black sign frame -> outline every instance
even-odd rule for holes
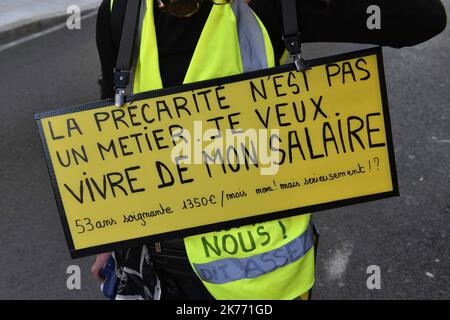
[[[388,99],[387,95],[382,51],[381,46],[332,56],[309,60],[308,65],[313,67],[356,58],[376,55],[377,59],[383,112],[385,123],[386,135],[393,190],[392,191],[341,200],[293,209],[269,213],[231,221],[218,223],[133,239],[82,249],[75,249],[61,196],[42,125],[41,119],[114,105],[114,100],[112,99],[76,106],[57,109],[45,112],[35,113],[34,117],[37,125],[59,214],[71,255],[73,259],[120,249],[139,246],[148,243],[152,243],[169,239],[178,238],[255,223],[326,210],[393,197],[399,196],[399,190],[389,111]],[[289,64],[272,68],[226,77],[193,83],[175,87],[146,92],[128,96],[126,102],[138,101],[186,91],[221,85],[253,78],[278,74],[296,70],[294,64]]]

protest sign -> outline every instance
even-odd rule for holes
[[[71,254],[75,257],[171,238],[179,237],[348,205],[397,195],[398,191],[382,60],[381,49],[377,48],[309,61],[312,68],[303,73],[295,71],[294,66],[285,66],[130,96],[123,107],[117,108],[111,100],[35,114],[59,210]]]

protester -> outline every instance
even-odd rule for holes
[[[257,53],[267,60],[267,67],[278,64],[285,50],[281,4],[281,0],[252,0],[248,6],[243,0],[204,0],[143,0],[140,46],[134,88],[135,93],[197,81],[221,77],[244,72],[238,62],[242,57],[239,47],[241,39],[236,38],[236,30],[257,23],[255,38],[262,33],[265,43],[265,52]],[[291,299],[300,296],[312,288],[314,277],[314,250],[310,245],[302,257],[294,263],[280,266],[272,271],[255,278],[243,279],[228,283],[210,283],[194,272],[192,265],[195,261],[195,251],[201,246],[199,235],[185,239],[175,239],[114,252],[118,277],[117,298],[131,299]],[[440,0],[297,0],[297,12],[302,42],[341,42],[366,43],[394,47],[412,46],[425,41],[440,33],[446,27],[446,14]],[[98,12],[97,27],[97,42],[102,68],[102,98],[111,98],[115,95],[113,74],[118,54],[127,0],[104,0]],[[304,241],[310,241],[310,215],[304,215],[278,220],[300,236],[308,234]],[[367,27],[367,7],[377,4],[381,13],[381,29],[372,29]],[[111,254],[98,255],[91,272],[100,280],[99,273]],[[269,253],[278,248],[280,244],[272,244],[265,251]],[[261,21],[253,20],[253,15],[248,15],[249,6]],[[277,221],[262,223],[268,230]],[[239,229],[247,233],[246,225]],[[249,37],[249,47],[253,40]]]

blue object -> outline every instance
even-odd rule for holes
[[[117,277],[115,271],[115,262],[114,257],[110,256],[104,268],[100,271],[100,275],[105,279],[101,286],[101,290],[104,296],[110,300],[114,300],[116,296],[117,290]]]

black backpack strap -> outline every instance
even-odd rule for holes
[[[125,92],[130,80],[130,72],[132,65],[133,54],[135,39],[135,35],[139,16],[140,4],[141,0],[128,0],[127,3],[126,11],[119,50],[118,57],[114,71],[114,87],[116,92],[115,99],[115,105],[119,107],[123,106],[125,102]]]
[[[284,30],[283,41],[284,39],[286,48],[290,54],[293,58],[295,64],[298,71],[304,71],[308,69],[308,67],[302,56],[300,36],[298,23],[297,12],[297,0],[281,0],[283,18]]]

